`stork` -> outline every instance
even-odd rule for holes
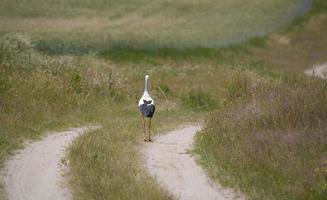
[[[151,120],[154,114],[155,110],[155,106],[154,101],[151,97],[149,93],[148,83],[149,75],[146,75],[145,78],[145,85],[144,92],[142,96],[139,101],[138,105],[140,113],[141,113],[143,125],[144,139],[145,142],[149,141],[150,143],[151,141],[150,134],[151,124]],[[146,118],[148,118],[148,134],[146,134]]]

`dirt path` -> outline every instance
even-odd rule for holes
[[[304,73],[310,76],[315,76],[323,79],[327,79],[327,61],[326,63],[316,66],[315,66],[312,68],[305,71]]]
[[[158,182],[164,186],[177,198],[183,200],[212,200],[235,199],[236,197],[232,190],[222,189],[210,182],[202,169],[196,164],[195,160],[188,152],[193,143],[196,132],[200,130],[200,126],[192,126],[170,132],[169,134],[160,135],[155,138],[153,143],[146,143],[143,153],[146,161],[146,167],[152,175],[156,178]]]
[[[29,144],[23,149],[19,151],[6,162],[3,179],[9,200],[41,200],[45,199],[50,200],[58,200],[71,199],[71,195],[67,187],[64,187],[64,183],[62,177],[65,167],[62,163],[61,159],[65,156],[65,149],[69,146],[73,139],[91,129],[95,129],[99,127],[83,127],[79,128],[75,128],[68,131],[53,133],[50,134],[43,139]]]

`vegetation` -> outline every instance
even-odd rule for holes
[[[211,172],[213,177],[218,179],[226,186],[232,186],[236,185],[253,199],[324,199],[326,195],[326,150],[327,90],[327,85],[326,81],[301,78],[296,77],[277,81],[261,81],[253,80],[238,74],[229,85],[229,94],[223,109],[208,116],[204,130],[197,138],[197,144],[196,151],[202,156],[201,161]]]
[[[325,34],[327,31],[327,22],[326,18],[327,2],[323,0],[314,0],[312,8],[308,14],[303,17],[298,19],[295,23],[283,31],[281,32],[272,34],[267,37],[264,43],[265,48],[253,48],[252,50],[257,56],[261,58],[265,65],[275,69],[293,72],[303,71],[308,68],[308,67],[326,62],[326,55],[327,49],[326,45],[327,41]]]
[[[197,137],[195,152],[201,155],[199,162],[208,170],[210,175],[224,185],[239,189],[251,199],[325,199],[327,194],[327,165],[326,161],[327,143],[327,129],[326,125],[327,117],[327,86],[325,80],[307,78],[297,74],[278,74],[272,78],[254,79],[241,73],[235,76],[227,87],[228,94],[223,107],[208,116],[203,130]],[[264,45],[250,47],[250,51],[258,55],[262,64],[273,69],[282,69],[290,72],[301,71],[326,59],[326,52],[323,46],[326,44],[325,27],[318,24],[326,24],[326,12],[320,12],[327,7],[317,7],[326,4],[322,1],[315,1],[314,8],[310,14],[311,18],[303,18],[304,22],[299,22],[285,32],[268,36]],[[314,58],[307,58],[314,54],[318,56]]]
[[[96,199],[106,197],[125,199],[130,199],[132,194],[139,199],[170,198],[143,170],[137,148],[139,139],[143,137],[139,115],[135,104],[142,93],[144,73],[148,73],[156,82],[152,90],[154,96],[159,107],[154,120],[155,128],[154,132],[170,129],[181,124],[194,121],[200,118],[201,114],[196,113],[198,104],[208,106],[207,99],[201,100],[196,100],[194,105],[184,106],[181,99],[194,91],[210,95],[210,100],[223,92],[221,87],[225,82],[229,69],[200,63],[201,67],[196,64],[188,63],[184,59],[173,61],[155,57],[151,58],[156,64],[146,62],[136,63],[129,61],[122,63],[114,63],[96,58],[91,55],[73,56],[51,56],[40,53],[33,48],[28,36],[20,34],[6,35],[1,36],[1,72],[0,76],[1,92],[0,136],[1,154],[1,164],[13,150],[21,147],[25,140],[38,138],[49,130],[55,130],[87,124],[101,124],[103,128],[95,132],[79,138],[73,146],[67,159],[71,161],[71,184],[76,197],[88,199],[92,197]],[[221,82],[214,87],[208,85],[202,85],[204,76],[193,78],[194,74],[203,74],[204,72],[212,74],[205,78],[213,85],[217,83],[216,78],[220,78]],[[182,78],[179,74],[186,74]]]
[[[319,197],[324,194],[324,175],[323,154],[326,150],[324,124],[326,117],[326,84],[321,81],[285,74],[280,68],[296,69],[297,63],[288,56],[281,57],[284,65],[275,65],[270,52],[279,52],[282,56],[292,48],[290,44],[281,44],[279,38],[284,35],[297,45],[303,39],[312,41],[311,52],[321,52],[321,61],[325,54],[324,45],[318,44],[326,42],[324,35],[326,19],[323,14],[311,15],[303,27],[263,38],[257,38],[243,43],[221,48],[211,48],[239,42],[274,30],[289,23],[298,13],[297,5],[305,5],[301,0],[243,1],[129,1],[78,1],[73,0],[63,1],[52,0],[8,1],[0,1],[0,164],[27,140],[39,138],[49,130],[57,130],[87,124],[100,124],[103,128],[79,137],[71,147],[67,159],[71,169],[69,173],[70,185],[76,199],[173,199],[170,195],[162,188],[144,171],[138,150],[141,144],[142,132],[136,105],[142,91],[144,74],[149,74],[153,83],[152,91],[158,107],[154,120],[155,132],[159,132],[202,119],[208,111],[217,110],[209,116],[204,130],[197,140],[197,151],[201,156],[201,163],[208,168],[210,174],[227,185],[238,187],[253,198],[266,199],[295,198],[302,194],[308,198]],[[240,155],[247,155],[264,148],[261,156],[238,159]],[[255,159],[256,163],[245,168],[234,168],[240,163],[254,161],[250,159]],[[296,55],[306,55],[305,44],[301,42]],[[235,148],[221,146],[232,139]],[[298,163],[302,164],[293,171],[289,169]],[[272,151],[277,143],[283,148]],[[313,60],[309,60],[305,66],[313,64]],[[228,153],[236,156],[229,160]],[[224,133],[216,131],[224,127]],[[254,169],[259,169],[257,174],[252,173]],[[285,161],[291,162],[283,168]],[[285,153],[283,158],[277,153]]]
[[[310,6],[303,0],[273,0],[269,1],[259,0],[228,1],[222,0],[163,1],[159,0],[125,0],[115,1],[97,0],[93,1],[85,0],[68,0],[64,1],[48,0],[13,1],[5,0],[0,2],[0,31],[23,31],[32,34],[38,48],[49,53],[63,54],[70,53],[83,53],[106,49],[148,49],[171,48],[179,49],[192,48],[204,48],[224,46],[241,42],[251,38],[264,35],[286,25],[299,15],[303,14]]]

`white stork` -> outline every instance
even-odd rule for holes
[[[148,83],[149,75],[146,75],[145,78],[145,87],[144,92],[138,103],[139,110],[142,116],[143,127],[144,135],[144,139],[145,143],[147,141],[151,142],[150,134],[151,124],[151,120],[154,114],[155,110],[155,106],[154,101],[151,97],[148,90]],[[148,129],[148,135],[146,135],[146,119],[144,118],[149,118]]]

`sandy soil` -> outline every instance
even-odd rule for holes
[[[326,63],[319,65],[315,66],[312,68],[305,71],[304,73],[310,76],[315,76],[320,78],[327,79],[327,61]]]
[[[231,189],[223,189],[219,186],[210,182],[205,173],[196,163],[194,158],[188,152],[192,146],[196,132],[201,128],[198,126],[192,126],[174,131],[154,138],[154,143],[146,143],[143,151],[146,167],[149,170],[150,174],[156,178],[158,182],[168,189],[176,198],[183,200],[207,200],[240,199],[244,199],[234,193]]]
[[[47,136],[42,140],[33,142],[29,144],[23,149],[19,151],[8,160],[5,165],[5,170],[2,179],[4,182],[6,190],[9,200],[45,200],[43,199],[52,200],[59,200],[71,199],[71,195],[63,180],[63,173],[67,170],[66,165],[63,164],[63,159],[65,155],[66,149],[70,144],[72,140],[81,134],[87,132],[87,130],[98,128],[99,127],[83,127],[79,128],[75,128],[68,131],[52,133]]]

